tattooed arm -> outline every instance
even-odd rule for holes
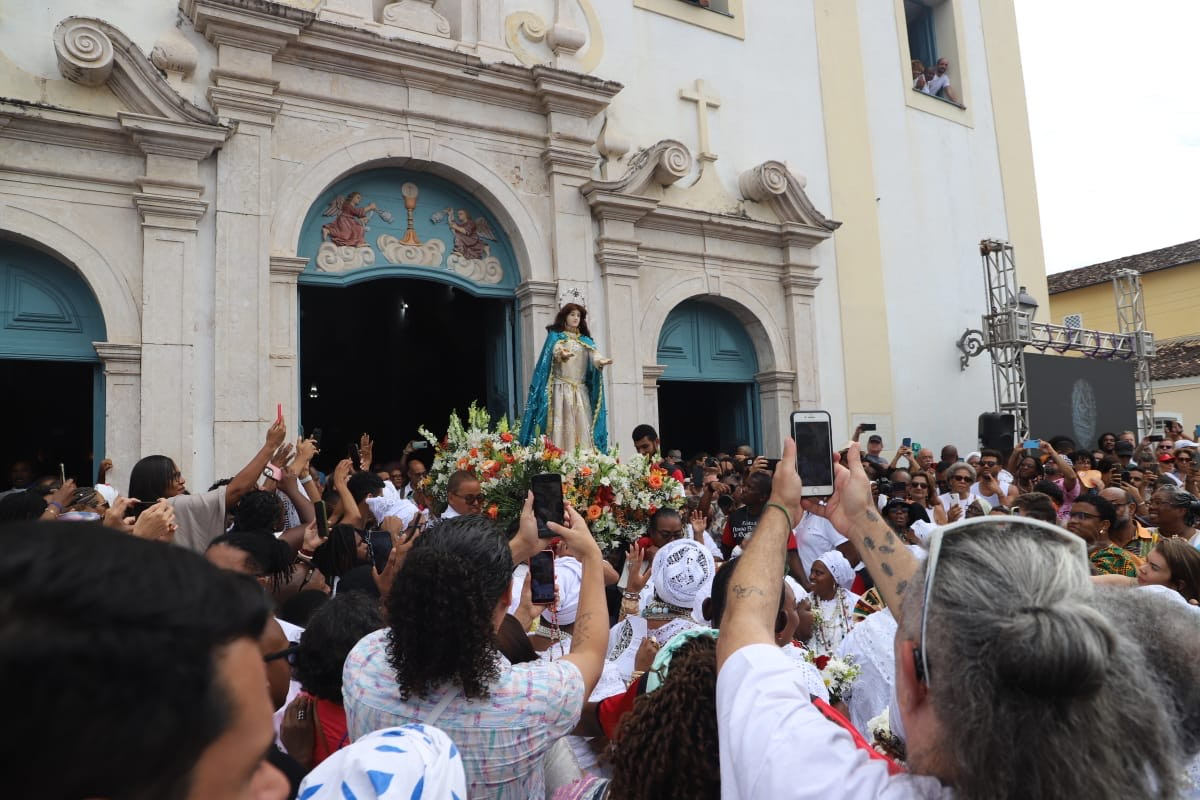
[[[793,440],[788,438],[772,482],[772,494],[760,517],[754,532],[737,564],[728,592],[718,645],[717,656],[718,670],[732,654],[746,645],[775,642],[774,627],[779,608],[786,558],[786,548],[792,522],[800,519],[801,482],[796,470],[796,449]],[[779,507],[787,508],[786,515]]]
[[[847,458],[849,466],[835,465],[834,493],[823,506],[811,499],[804,499],[804,509],[828,519],[836,529],[854,543],[890,610],[899,622],[901,618],[901,599],[918,566],[917,560],[882,518],[872,497],[868,480],[861,464],[858,445],[851,443]]]

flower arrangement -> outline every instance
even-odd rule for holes
[[[828,691],[831,703],[849,700],[854,683],[861,674],[861,667],[848,657],[844,659],[836,657],[814,655],[811,651],[806,651],[806,658],[816,666]]]
[[[643,534],[649,517],[659,508],[681,506],[684,498],[683,486],[644,456],[636,455],[624,463],[613,453],[590,450],[563,451],[544,436],[529,446],[519,445],[519,425],[513,426],[503,417],[493,426],[489,413],[472,402],[465,425],[456,412],[450,415],[446,436],[440,440],[422,426],[420,433],[435,449],[435,460],[425,479],[426,492],[444,506],[450,476],[457,470],[471,471],[478,477],[484,497],[483,512],[506,528],[519,518],[533,475],[550,472],[562,475],[564,498],[584,516],[596,541],[604,548],[632,541]]]

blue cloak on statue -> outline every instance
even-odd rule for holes
[[[569,335],[564,331],[550,331],[535,367],[521,425],[520,443],[527,446],[537,437],[547,433],[547,421],[552,402],[552,393],[554,388],[553,353],[555,346]],[[596,367],[589,356],[587,363],[585,381],[591,405],[592,417],[592,437],[594,449],[604,452],[608,452],[607,410],[605,401],[602,370]],[[588,350],[594,353],[598,349],[590,337],[579,335],[578,340]]]

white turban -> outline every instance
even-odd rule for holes
[[[711,581],[715,571],[715,563],[711,554],[707,549],[692,539],[677,539],[659,549],[654,558],[652,568],[654,589],[659,598],[674,606],[691,609],[696,596],[706,582]]]
[[[815,560],[821,562],[831,574],[837,584],[844,589],[849,589],[853,583],[855,575],[854,571],[849,562],[843,554],[836,550],[829,550]]]
[[[306,776],[300,785],[298,795],[305,800],[343,800],[349,796],[364,800],[406,800],[419,796],[435,798],[467,797],[465,775],[461,757],[457,747],[443,731],[430,725],[410,724],[399,727],[386,728],[370,733],[331,755]]]
[[[555,559],[555,577],[558,601],[556,611],[548,608],[542,612],[542,617],[548,622],[553,622],[556,614],[558,624],[567,625],[572,624],[576,618],[579,604],[582,574],[582,563],[573,557],[566,556]]]
[[[378,523],[382,523],[383,519],[387,517],[399,517],[405,526],[410,525],[415,516],[419,513],[419,508],[412,501],[402,498],[390,481],[384,481],[383,496],[366,498],[368,507]]]

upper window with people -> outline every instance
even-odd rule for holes
[[[954,0],[904,0],[905,21],[912,71],[912,90],[963,107],[961,88],[954,70],[954,61],[957,51],[957,39],[954,15]]]

